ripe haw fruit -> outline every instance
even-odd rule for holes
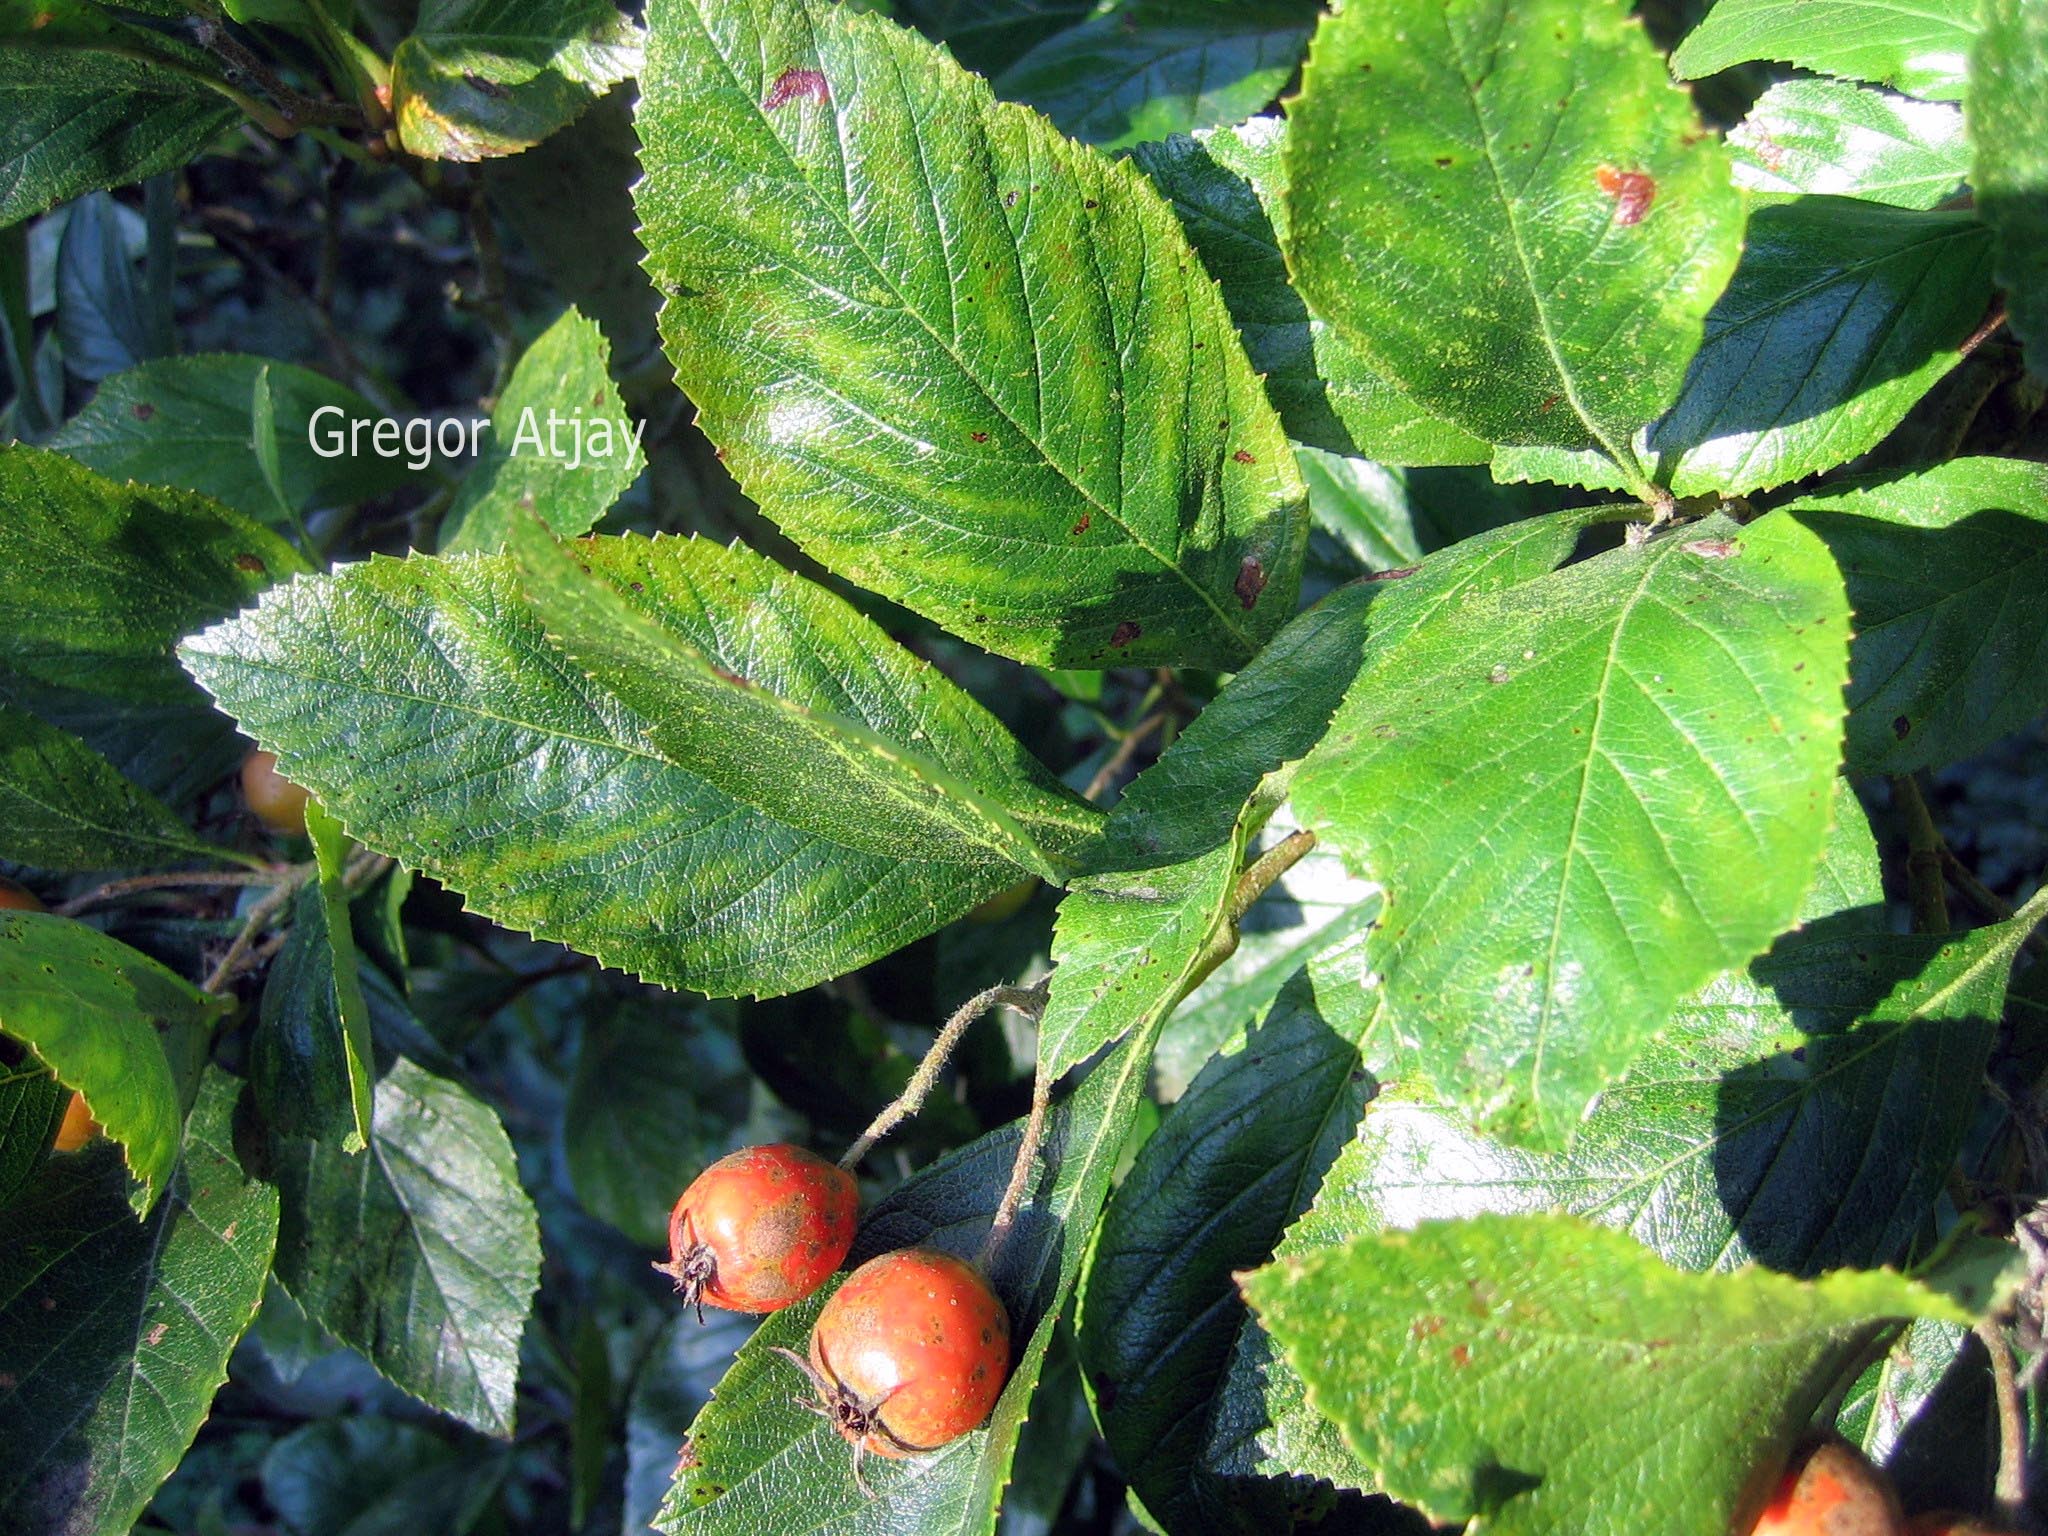
[[[808,1360],[788,1350],[780,1351],[802,1369],[816,1390],[817,1402],[808,1404],[853,1445],[856,1483],[865,1452],[895,1460],[933,1450],[976,1428],[987,1418],[1007,1379],[1011,1363],[1009,1318],[980,1269],[950,1254],[920,1246],[884,1254],[860,1266],[825,1304],[811,1333]]]
[[[1905,1518],[1889,1480],[1849,1443],[1833,1437],[1810,1441],[1795,1452],[1772,1498],[1753,1529],[1753,1536],[1902,1536]]]
[[[246,757],[241,768],[241,782],[245,801],[249,809],[265,826],[277,833],[301,836],[306,834],[305,808],[310,796],[308,791],[285,778],[277,771],[275,754],[256,749]]]
[[[854,1237],[858,1216],[858,1189],[852,1175],[804,1148],[778,1143],[744,1149],[713,1162],[685,1191],[672,1209],[669,1226],[671,1261],[654,1267],[672,1276],[686,1305],[701,1311],[704,1305],[745,1313],[771,1313],[808,1297],[840,1266]]]
[[[34,912],[41,912],[45,910],[43,903],[30,891],[13,881],[0,877],[0,909],[10,909]]]
[[[71,1095],[53,1144],[54,1150],[60,1152],[75,1152],[103,1134],[103,1128],[90,1112],[82,1093],[74,1091]]]

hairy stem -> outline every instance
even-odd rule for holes
[[[1008,1182],[994,1214],[991,1225],[977,1262],[984,1272],[990,1271],[998,1261],[1011,1235],[1042,1143],[1049,1107],[1051,1085],[1041,1065],[1035,1074],[1031,1106]]]
[[[905,1119],[916,1113],[929,1095],[955,1046],[968,1028],[992,1007],[1008,1006],[1035,1019],[1043,1009],[1046,994],[1043,984],[1030,988],[996,986],[973,996],[950,1016],[899,1096],[882,1110],[838,1162],[840,1167],[850,1169],[858,1164],[879,1141]]]
[[[184,872],[138,875],[108,882],[57,907],[54,912],[61,916],[74,916],[93,907],[139,892],[166,889],[220,888],[275,885],[305,868],[295,866],[256,872]]]

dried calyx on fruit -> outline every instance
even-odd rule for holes
[[[801,1147],[770,1143],[733,1153],[711,1164],[678,1199],[669,1217],[671,1259],[654,1267],[672,1277],[685,1304],[702,1312],[703,1305],[747,1313],[773,1312],[808,1297],[840,1266],[852,1241],[858,1220],[858,1189],[851,1174]]]
[[[307,790],[285,778],[277,771],[275,754],[256,749],[246,757],[241,768],[241,781],[245,802],[253,815],[272,831],[297,836],[306,835],[305,809],[310,796]]]
[[[1833,1436],[1806,1441],[1795,1452],[1782,1475],[1771,1500],[1754,1526],[1752,1536],[1903,1536],[1905,1524],[1901,1507],[1889,1480],[1849,1443]]]
[[[784,1348],[776,1350],[802,1369],[817,1393],[807,1405],[827,1419],[854,1448],[854,1481],[866,1492],[860,1463],[867,1452],[895,1460],[933,1450],[978,1427],[987,1417],[1004,1387],[1010,1368],[1010,1323],[1005,1309],[979,1268],[950,1254],[926,1247],[887,1252],[861,1265],[828,1300],[811,1332],[808,1359]]]

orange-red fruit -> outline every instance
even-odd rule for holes
[[[241,780],[245,801],[252,813],[273,832],[301,836],[306,834],[305,808],[310,796],[308,791],[285,778],[277,771],[275,754],[256,749],[245,758],[241,771]]]
[[[1906,1536],[2016,1536],[2016,1534],[1988,1525],[1968,1516],[1949,1511],[1922,1514],[1914,1517],[1907,1523]]]
[[[103,1133],[103,1128],[90,1113],[83,1095],[74,1091],[71,1095],[53,1144],[57,1152],[69,1152],[78,1150]]]
[[[1754,1528],[1753,1536],[1904,1536],[1904,1517],[1891,1483],[1861,1453],[1842,1440],[1830,1438],[1809,1443],[1796,1452],[1781,1479],[1776,1492]]]
[[[0,909],[11,909],[38,912],[45,911],[44,904],[30,891],[13,881],[0,877]]]
[[[913,1247],[881,1255],[860,1266],[824,1305],[810,1337],[809,1366],[824,1414],[857,1450],[897,1459],[940,1447],[981,1425],[999,1397],[1011,1367],[1008,1315],[978,1268],[945,1252]]]
[[[671,1261],[655,1267],[672,1276],[686,1305],[760,1314],[779,1310],[811,1295],[843,1263],[858,1222],[858,1190],[853,1175],[803,1148],[787,1144],[770,1144],[740,1150],[713,1163],[689,1186],[673,1207],[669,1223]]]

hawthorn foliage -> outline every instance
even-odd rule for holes
[[[1910,1506],[2015,1511],[2037,1434],[2048,975],[2037,962],[2041,843],[1987,835],[1970,797],[2001,774],[2038,798],[2048,681],[2048,15],[2032,0],[1736,0],[1627,9],[1613,0],[654,0],[636,17],[603,0],[0,0],[0,307],[12,445],[0,450],[0,869],[56,911],[0,911],[0,1527],[10,1532],[366,1531],[1411,1533],[1446,1524],[1521,1536],[1744,1532],[1799,1437],[1833,1426],[1890,1469]],[[1001,985],[1042,1002],[971,1027],[937,1098],[858,1165],[868,1203],[851,1261],[918,1244],[975,1255],[1019,1160],[1035,1085],[1051,1107],[991,1277],[1012,1323],[1013,1371],[987,1423],[929,1456],[854,1466],[791,1367],[831,1289],[765,1320],[685,1316],[652,1269],[672,1199],[715,1156],[767,1138],[837,1149],[905,1085],[939,1018]],[[260,829],[234,790],[252,744],[311,795],[303,839]],[[104,1130],[83,1152],[50,1150],[74,1091]]]

